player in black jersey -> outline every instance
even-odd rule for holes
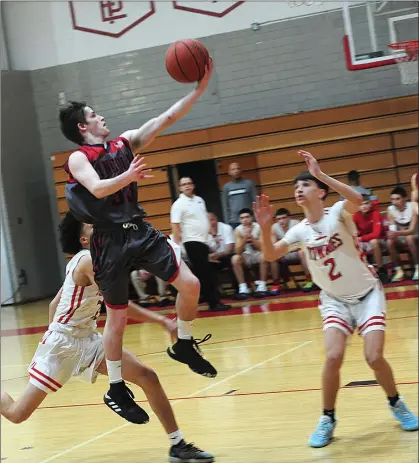
[[[161,115],[149,121],[138,129],[126,131],[115,140],[105,141],[110,132],[104,119],[83,102],[70,102],[60,110],[61,129],[66,138],[79,145],[79,149],[71,154],[65,168],[69,176],[66,188],[66,197],[71,212],[80,221],[94,226],[91,242],[91,252],[96,281],[107,305],[107,319],[104,332],[104,348],[111,387],[103,400],[113,408],[121,408],[118,414],[125,417],[142,413],[122,379],[121,371],[122,343],[127,317],[129,274],[132,268],[142,268],[175,286],[178,291],[176,306],[178,317],[178,340],[168,351],[170,357],[189,366],[192,371],[205,376],[216,377],[217,371],[202,355],[191,333],[192,322],[196,317],[199,294],[199,282],[180,257],[180,247],[144,221],[145,213],[138,203],[137,193],[138,189],[137,182],[151,175],[142,158],[133,155],[149,145],[158,134],[186,115],[206,89],[212,73],[213,64],[211,59],[205,74],[194,90]]]

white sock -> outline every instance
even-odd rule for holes
[[[106,360],[106,363],[108,372],[109,380],[111,384],[114,383],[122,382],[121,364],[121,360],[115,361]]]
[[[246,283],[240,283],[239,286],[239,293],[248,293],[248,287]]]
[[[267,290],[266,285],[266,283],[267,282],[259,280],[261,281],[258,281],[256,291],[265,291]]]
[[[183,439],[184,438],[183,433],[179,430],[169,434],[168,435],[171,446],[179,444]]]
[[[415,266],[415,270],[419,270],[419,264],[416,264]]]
[[[192,328],[192,321],[184,321],[179,319],[177,320],[178,332],[178,338],[181,339],[191,339],[192,337],[192,332],[191,334]]]

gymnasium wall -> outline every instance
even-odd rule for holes
[[[1,170],[4,201],[7,205],[8,226],[2,230],[11,234],[4,239],[10,246],[11,258],[14,262],[16,276],[22,268],[26,272],[28,284],[22,287],[20,294],[20,300],[35,298],[53,294],[60,283],[57,261],[57,247],[52,222],[49,187],[46,178],[47,167],[42,154],[39,131],[37,129],[37,117],[32,98],[33,91],[29,72],[19,71],[1,72],[1,122],[2,126],[1,149],[2,154]],[[12,287],[17,288],[18,281],[11,282]]]
[[[257,32],[247,29],[202,38],[214,57],[216,70],[209,90],[188,116],[171,128],[169,133],[322,108],[413,94],[417,89],[413,86],[402,86],[396,65],[350,73],[345,67],[342,49],[343,24],[340,10],[332,13],[296,19],[266,26]],[[67,99],[86,98],[107,120],[114,136],[126,129],[138,126],[165,109],[188,92],[189,86],[176,83],[169,78],[164,67],[165,45],[142,50],[32,71],[31,75],[44,155],[49,156],[52,152],[72,148],[61,135],[56,120],[59,92],[64,92]]]
[[[36,1],[2,1],[6,25],[6,33],[10,51],[12,69],[31,70],[75,62],[164,45],[186,37],[205,37],[250,28],[251,23],[275,20],[284,20],[300,15],[315,14],[341,7],[341,2],[316,2],[310,7],[291,8],[294,1],[265,2],[261,1],[224,1],[220,2],[204,1],[155,1],[88,2],[79,0],[71,2],[65,1],[42,2]],[[101,34],[83,31],[78,28],[88,28]],[[108,34],[120,35],[116,39],[103,34]],[[119,34],[130,26],[128,33]],[[185,7],[194,11],[185,11]]]

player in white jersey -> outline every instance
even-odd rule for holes
[[[273,210],[267,196],[258,197],[254,209],[256,218],[262,230],[262,249],[265,259],[272,261],[299,247],[304,251],[309,269],[314,282],[321,288],[319,308],[322,316],[326,351],[326,359],[323,370],[323,413],[316,429],[310,438],[309,445],[313,447],[323,447],[329,444],[336,426],[335,411],[335,404],[339,386],[340,369],[343,360],[347,337],[357,328],[359,333],[363,337],[365,354],[367,362],[374,372],[378,383],[382,386],[388,398],[391,411],[399,421],[403,430],[412,431],[418,429],[418,419],[408,408],[403,399],[399,397],[391,368],[383,356],[386,305],[383,288],[370,267],[363,259],[359,250],[356,229],[351,217],[358,209],[363,200],[362,195],[350,187],[324,174],[316,160],[309,152],[299,151],[299,155],[304,158],[309,171],[298,176],[294,181],[296,203],[304,209],[305,219],[289,230],[281,241],[273,244],[271,238],[271,229]],[[323,202],[328,192],[329,187],[347,199],[338,202],[330,208],[324,208]]]
[[[78,222],[69,212],[62,223],[60,229],[63,251],[75,255],[67,265],[65,282],[50,305],[49,319],[50,324],[40,343],[28,369],[30,380],[21,397],[16,402],[6,392],[1,392],[0,404],[2,416],[15,423],[20,423],[28,419],[44,400],[48,393],[59,391],[72,376],[77,376],[91,383],[95,382],[98,374],[107,374],[107,370],[102,335],[96,330],[96,322],[103,299],[94,281],[92,260],[89,249],[92,226]],[[170,443],[169,462],[210,463],[214,461],[213,456],[184,441],[182,433],[179,429],[170,404],[155,372],[143,364],[130,351],[124,350],[122,358],[122,375],[125,380],[142,388],[152,408],[168,435]],[[176,332],[176,323],[164,317],[141,308],[129,302],[128,311],[128,318],[160,324],[174,337]],[[137,410],[125,419],[142,425],[150,420],[148,414],[142,409],[142,415],[135,421],[138,416]],[[121,409],[105,397],[105,403],[115,413],[120,414]],[[133,410],[128,409],[128,414]]]
[[[404,273],[398,257],[399,251],[405,250],[406,246],[409,250],[416,269],[412,278],[413,281],[418,281],[419,277],[419,267],[417,251],[418,234],[417,223],[417,203],[407,201],[407,191],[402,187],[395,187],[391,193],[391,200],[392,204],[387,208],[387,217],[390,224],[387,244],[395,272],[391,282],[398,282],[404,280]]]

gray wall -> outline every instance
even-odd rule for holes
[[[194,108],[191,114],[171,128],[172,132],[272,116],[299,111],[305,111],[411,94],[416,91],[415,86],[401,86],[399,72],[396,65],[355,72],[346,71],[342,47],[342,40],[344,33],[341,11],[336,12],[263,26],[257,33],[249,29],[203,38],[214,58],[216,70],[211,89]],[[164,54],[167,46],[162,46],[32,72],[35,102],[39,120],[42,145],[46,157],[55,151],[70,148],[71,144],[64,140],[58,129],[56,119],[58,92],[63,91],[68,99],[84,98],[106,117],[114,135],[139,125],[168,107],[188,91],[188,86],[176,83],[169,78],[164,68]]]
[[[29,72],[14,72],[2,71],[1,97],[2,101],[1,110],[1,172],[9,222],[11,243],[17,271],[25,269],[28,279],[28,285],[23,287],[20,295],[22,300],[41,297],[52,294],[59,288],[60,282],[57,249],[50,206],[50,198],[46,178],[46,169],[42,153],[35,109],[32,97],[33,92]]]

